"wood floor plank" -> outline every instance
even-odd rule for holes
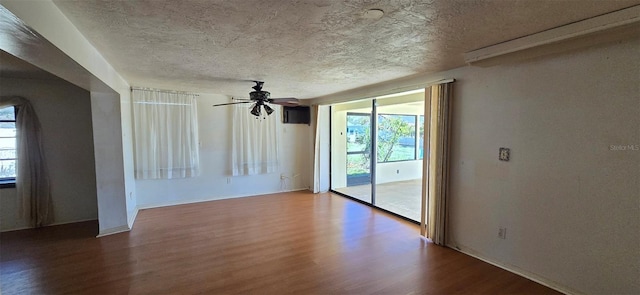
[[[434,245],[419,236],[416,225],[336,195],[295,192],[200,203],[144,210],[139,213],[133,231],[95,239],[98,229],[96,222],[87,222],[0,234],[0,293],[6,294],[407,294],[559,294],[553,290],[453,250]]]

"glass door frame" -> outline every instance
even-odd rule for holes
[[[349,132],[349,117],[364,117],[368,118],[369,124],[368,128],[371,129],[372,113],[348,112],[346,114],[347,124],[346,141],[347,139],[346,156],[347,165],[346,174],[346,182],[348,186],[355,184],[364,184],[368,182],[355,181],[350,182],[350,178],[349,176],[354,174],[349,174],[349,155],[363,155],[369,154],[369,161],[371,157],[372,153],[370,146],[367,152],[366,149],[362,151],[350,151],[349,147],[349,143],[351,134]],[[372,175],[371,170],[372,164],[370,160],[368,164],[367,173],[362,173],[362,176],[352,178],[366,178],[371,184]],[[354,136],[357,141],[357,132],[355,132]]]
[[[355,201],[393,215],[415,224],[420,224],[420,220],[414,220],[376,205],[376,189],[377,145],[377,134],[378,122],[377,103],[377,99],[373,98],[371,102],[370,133],[371,138],[370,171],[371,178],[370,182],[371,188],[371,202],[367,202],[363,200],[356,198],[335,190],[332,185],[332,179],[331,175],[333,171],[331,164],[329,168],[330,172],[329,183],[330,192],[334,193]],[[331,136],[333,128],[333,120],[334,106],[330,106],[329,113],[329,121],[330,135],[329,139],[330,145],[334,144],[332,136]],[[334,157],[330,151],[330,158]],[[417,117],[415,121],[419,121]],[[329,163],[332,163],[331,159]]]

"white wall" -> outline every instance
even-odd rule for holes
[[[331,164],[330,149],[331,145],[330,138],[330,106],[317,106],[317,122],[312,122],[312,135],[315,129],[317,138],[310,136],[310,146],[318,153],[317,157],[314,153],[310,153],[309,158],[310,163],[314,165],[314,169],[309,169],[309,174],[310,186],[315,193],[326,192],[330,190],[330,168]],[[316,145],[318,146],[316,151]]]
[[[413,160],[411,161],[403,161],[383,163],[378,163],[376,167],[376,183],[379,184],[402,181],[421,179],[422,177],[422,160]]]
[[[101,161],[96,162],[98,195],[100,210],[99,219],[101,235],[126,230],[132,226],[136,213],[136,194],[133,175],[133,161],[131,139],[130,86],[108,62],[86,39],[64,15],[51,0],[30,1],[12,0],[0,0],[0,3],[30,28],[24,32],[15,32],[2,38],[0,45],[6,51],[91,92],[93,106],[98,110],[111,108],[110,104],[115,103],[120,112],[117,121],[106,118],[94,118],[94,121],[103,123],[94,125],[94,134],[101,134],[99,140],[106,142],[119,142],[120,146],[109,145],[111,149],[101,149],[107,151],[111,162],[116,161],[123,163],[111,165],[109,161],[103,166]],[[18,36],[32,30],[45,37]],[[108,102],[95,101],[99,97],[107,98]],[[115,171],[113,165],[120,165],[123,170]],[[114,178],[123,178],[123,182],[114,182]]]
[[[640,40],[636,39],[524,62],[487,68],[468,67],[445,73],[456,78],[453,103],[450,216],[448,226],[448,244],[464,251],[546,282],[567,292],[597,294],[640,294],[640,180],[640,152],[637,148],[640,142]],[[511,148],[511,162],[501,162],[497,160],[499,146]],[[498,227],[507,227],[507,240],[497,239]],[[633,149],[611,151],[611,145],[632,145]]]
[[[138,211],[137,204],[137,195],[135,187],[134,162],[133,151],[133,126],[131,94],[130,91],[122,91],[119,96],[120,108],[120,114],[121,133],[122,149],[121,149],[123,161],[124,175],[124,184],[125,202],[128,228],[131,229],[135,220]],[[119,122],[113,122],[116,124]]]
[[[309,189],[309,171],[313,169],[313,165],[310,161],[309,153],[313,151],[312,143],[309,139],[312,133],[311,127],[303,124],[280,124],[279,131],[281,138],[281,172],[252,176],[242,176],[234,177],[230,176],[231,167],[230,163],[231,155],[232,107],[212,107],[213,104],[228,102],[227,96],[211,94],[201,94],[198,98],[198,123],[200,146],[200,162],[201,172],[199,177],[183,179],[159,180],[136,180],[137,201],[139,208],[144,208],[201,201],[212,200],[271,193],[287,190]],[[283,183],[280,178],[281,173],[290,178]]]
[[[120,127],[121,117],[120,100],[118,95],[113,93],[105,93],[91,92],[92,125],[102,127],[94,129],[94,151],[96,167],[96,173],[98,200],[98,209],[99,217],[104,217],[99,219],[100,236],[125,231],[129,229],[126,207],[127,203],[125,191],[125,185],[122,143],[122,131]],[[109,126],[113,128],[105,128]]]
[[[90,99],[89,92],[62,80],[41,80],[0,78],[0,95],[5,96],[15,95],[24,97],[30,100],[42,125],[42,137],[51,183],[51,195],[53,204],[54,224],[65,223],[97,219],[97,200]],[[18,202],[15,188],[9,189],[0,189],[0,227],[1,231],[28,228],[28,223],[22,218],[18,217]]]

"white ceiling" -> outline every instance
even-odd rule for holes
[[[497,0],[488,1],[468,0],[434,0],[430,1],[400,0],[381,1],[369,0],[290,0],[204,0],[196,1],[150,0],[144,1],[54,0],[54,2],[79,30],[130,83],[135,86],[246,96],[252,84],[241,80],[262,80],[273,97],[313,98],[416,74],[437,72],[463,66],[463,53],[624,8],[640,4],[640,0]],[[362,18],[363,12],[373,8],[384,10],[384,16],[377,20]]]

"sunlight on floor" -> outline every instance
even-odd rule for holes
[[[386,183],[376,185],[375,205],[379,207],[416,221],[420,221],[421,197],[421,179]],[[353,186],[349,187],[334,189],[336,191],[355,198],[362,200],[366,202],[370,202],[371,198],[370,194],[371,190],[371,183],[365,185]]]

